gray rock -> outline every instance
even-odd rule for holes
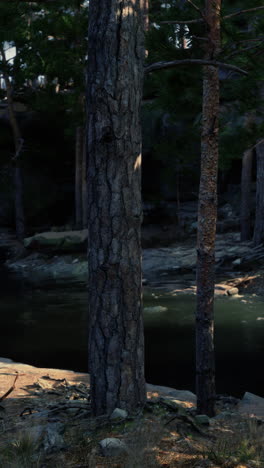
[[[27,248],[45,249],[65,252],[66,251],[72,251],[85,250],[87,242],[87,230],[80,231],[47,232],[36,234],[34,236],[24,239],[24,246]]]
[[[45,428],[43,440],[43,447],[46,452],[50,452],[54,450],[59,450],[63,448],[65,448],[65,442],[62,436],[65,430],[65,425],[62,423],[49,423]]]
[[[108,457],[117,456],[127,454],[128,450],[128,448],[126,444],[121,440],[116,438],[108,438],[101,440],[99,443],[103,456]]]
[[[234,413],[228,411],[224,411],[220,413],[213,418],[213,419],[218,421],[218,420],[222,421],[220,420],[226,420],[231,419],[234,415]]]
[[[239,413],[245,415],[252,417],[256,417],[260,419],[264,419],[264,398],[261,397],[253,394],[249,392],[246,392],[243,397],[237,408]]]
[[[33,425],[28,431],[28,435],[34,444],[36,449],[44,449],[45,452],[51,452],[54,450],[59,450],[65,447],[65,443],[62,435],[65,430],[65,425],[62,423],[50,423],[46,424],[41,424]]]
[[[157,393],[159,397],[162,397],[169,398],[176,403],[177,403],[182,406],[196,405],[196,395],[193,393],[189,391],[185,390],[179,390],[168,387],[162,386],[157,385],[147,384],[146,389],[147,387],[147,392]]]
[[[233,266],[237,266],[241,265],[241,260],[242,262],[241,258],[236,258],[238,259],[235,259],[232,263]]]
[[[195,421],[197,424],[204,425],[209,425],[210,423],[210,419],[207,415],[201,414],[195,416]]]
[[[23,262],[19,261],[9,263],[8,266],[11,270],[20,271],[23,269],[23,273],[32,284],[38,283],[43,280],[57,279],[61,280],[68,279],[72,279],[80,281],[87,281],[88,265],[86,259],[73,263],[70,256],[53,257],[53,261],[49,262],[44,258],[40,258],[36,261],[31,261],[34,254],[27,257],[26,262],[26,268],[23,268]]]
[[[171,410],[176,411],[178,411],[181,406],[179,403],[179,401],[168,397],[161,397],[160,400],[166,406]]]
[[[11,359],[0,357],[0,361],[2,365],[2,363],[6,364],[13,363],[13,361]]]
[[[128,415],[127,411],[119,408],[115,408],[110,417],[110,419],[126,419]]]
[[[232,288],[228,290],[227,289],[227,293],[230,297],[231,296],[235,295],[239,293],[239,289],[234,287],[235,288]]]

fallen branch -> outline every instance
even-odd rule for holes
[[[185,422],[186,422],[191,425],[193,429],[204,437],[209,438],[215,437],[211,435],[213,434],[209,434],[200,428],[193,419],[193,418],[185,414],[183,414],[179,413],[168,420],[164,425],[165,426],[169,424],[176,419],[180,419]]]
[[[228,69],[248,76],[248,72],[236,66],[224,63],[218,61],[214,61],[201,59],[184,59],[182,60],[177,60],[166,62],[157,62],[145,67],[145,73],[151,73],[149,72],[165,69],[173,68],[177,66],[184,65],[207,65],[215,67],[219,67]]]
[[[19,416],[22,417],[23,417],[28,414],[31,415],[33,414],[33,410],[29,407],[26,408],[21,412]]]
[[[0,402],[1,402],[15,389],[15,385],[18,378],[20,374],[17,373],[17,375],[15,377],[13,384],[5,394],[0,397]]]

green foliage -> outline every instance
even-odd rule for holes
[[[259,138],[263,137],[263,112],[260,108],[260,91],[263,86],[264,64],[263,49],[264,11],[242,14],[222,22],[222,51],[218,60],[236,65],[248,71],[247,77],[231,72],[221,71],[220,163],[220,169],[229,171],[233,159],[241,159],[243,152],[249,147],[253,146]],[[202,99],[202,68],[190,65],[169,70],[156,72],[147,77],[145,85],[145,97],[152,100],[153,107],[169,113],[174,122],[182,123],[182,132],[171,137],[155,142],[155,157],[164,157],[165,162],[171,167],[188,165],[192,156],[197,159],[197,150],[200,140],[200,122]],[[174,25],[163,25],[162,21],[193,19],[199,18],[199,14],[190,3],[170,0],[171,8],[161,8],[163,2],[152,0],[151,5],[151,21],[161,26],[151,29],[147,36],[148,62],[152,63],[156,61],[163,61],[188,58],[203,58],[203,41],[199,39],[206,36],[206,26],[201,22],[188,25],[189,31],[186,37],[190,39],[192,47],[185,49],[176,47],[181,31]],[[223,4],[222,16],[234,13],[240,10],[260,6],[258,0],[234,1],[229,0]],[[205,2],[201,0],[195,3],[202,11]],[[248,116],[252,116],[252,124],[248,123]]]
[[[28,108],[55,125],[70,150],[74,152],[74,135],[76,126],[82,124],[84,120],[85,64],[86,66],[88,8],[82,8],[82,2],[75,0],[67,0],[56,3],[0,2],[0,43],[14,44],[18,50],[15,60],[8,63],[8,73],[13,79],[14,93]],[[202,109],[202,67],[189,65],[149,74],[146,78],[144,88],[144,99],[143,122],[144,146],[161,165],[165,179],[172,185],[178,173],[183,175],[190,174],[196,182],[199,164],[200,130],[200,120]],[[263,12],[244,14],[222,22],[222,50],[219,60],[236,65],[249,71],[247,78],[233,73],[223,73],[221,84],[220,165],[221,170],[228,170],[232,164],[232,160],[241,158],[245,149],[255,144],[258,138],[263,137],[263,118],[259,104],[264,73],[263,44],[264,16]],[[147,62],[178,60],[189,58],[202,58],[204,53],[204,41],[200,39],[206,36],[206,25],[202,22],[190,24],[189,27],[161,24],[164,20],[198,19],[200,15],[189,2],[178,0],[163,1],[150,0],[150,30],[146,35],[146,44],[148,52]],[[223,16],[242,9],[259,7],[259,0],[229,0],[223,3]],[[34,151],[30,149],[23,158],[33,160],[44,157],[34,141]],[[45,147],[43,154],[52,156],[46,159],[69,157]],[[38,75],[45,76],[46,86],[36,87],[34,82]],[[247,125],[247,114],[256,115],[252,125]],[[204,0],[196,0],[196,5],[203,10]],[[188,48],[181,47],[184,39],[192,45]],[[0,159],[6,162],[8,150]],[[163,119],[165,114],[168,125],[164,125]],[[5,92],[0,90],[0,97],[4,97]],[[0,74],[3,64],[0,58]],[[172,7],[162,8],[167,3]],[[4,141],[4,148],[9,145]]]
[[[42,111],[54,106],[55,110],[59,107],[68,111],[74,108],[73,118],[80,119],[83,112],[80,96],[84,93],[85,79],[84,75],[87,46],[86,35],[88,10],[79,5],[81,3],[74,0],[66,0],[65,2],[54,5],[51,3],[46,5],[30,3],[19,2],[19,6],[13,2],[7,5],[0,1],[0,42],[16,45],[17,52],[14,62],[10,61],[8,65],[8,73],[13,79],[13,85],[16,91],[23,92],[22,100],[32,109]],[[40,75],[45,76],[46,85],[40,89],[33,83]],[[0,72],[3,65],[0,59]]]

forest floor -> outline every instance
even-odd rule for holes
[[[179,391],[165,387],[147,385],[148,397],[145,409],[132,417],[112,419],[106,417],[92,418],[89,399],[89,374],[53,369],[44,369],[0,359],[0,392],[1,410],[0,467],[5,468],[127,468],[172,467],[201,468],[205,467],[248,468],[262,468],[264,464],[264,412],[263,399],[256,400],[257,405],[243,406],[243,401],[230,397],[219,396],[217,400],[217,415],[213,418],[195,416],[195,395],[187,391]],[[99,442],[107,438],[118,439],[122,445],[118,453],[103,453]]]

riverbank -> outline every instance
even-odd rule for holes
[[[196,416],[196,398],[193,393],[170,388],[151,385],[147,386],[147,402],[144,410],[134,415],[128,415],[119,411],[111,417],[92,418],[89,400],[89,374],[55,369],[42,369],[0,358],[0,398],[2,397],[0,453],[1,466],[21,466],[29,468],[62,466],[66,468],[125,467],[139,466],[143,468],[167,466],[172,468],[178,466],[193,468],[198,466],[203,467],[240,467],[261,468],[263,460],[264,416],[264,399],[248,393],[240,400],[231,397],[217,396],[217,415],[213,418]],[[9,394],[3,398],[9,389]]]
[[[19,252],[18,246],[10,250],[9,257],[4,264],[9,270],[17,272],[34,284],[44,280],[54,279],[57,281],[69,279],[87,283],[87,261],[86,254],[83,248],[85,237],[84,231],[70,231],[68,232],[56,232],[42,233],[25,240],[26,247]],[[264,295],[264,247],[253,248],[252,242],[240,242],[238,233],[226,233],[216,235],[216,280],[215,295],[253,294]],[[143,284],[147,284],[151,287],[175,293],[195,294],[196,246],[196,239],[193,235],[186,240],[177,242],[166,247],[143,248]],[[74,244],[77,252],[72,252]],[[72,247],[71,251],[67,253],[67,249]],[[77,250],[82,245],[81,251]]]

